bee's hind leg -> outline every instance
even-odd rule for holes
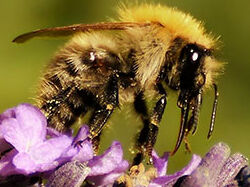
[[[107,83],[107,85],[102,96],[100,96],[100,99],[95,107],[90,119],[88,125],[90,129],[90,138],[92,139],[94,151],[97,152],[99,147],[100,137],[101,132],[104,126],[111,115],[114,109],[119,105],[118,98],[118,76],[115,74],[110,77]]]
[[[143,93],[141,92],[137,95],[134,104],[136,112],[140,114],[142,118],[144,125],[137,140],[137,146],[139,150],[139,152],[135,157],[133,163],[133,165],[137,165],[141,162],[142,162],[144,156],[147,155],[149,156],[149,162],[152,163],[152,150],[156,141],[156,139],[158,132],[158,127],[162,117],[167,102],[166,97],[166,93],[161,83],[157,84],[157,90],[160,96],[160,97],[156,103],[152,113],[149,118],[145,100],[143,98]]]

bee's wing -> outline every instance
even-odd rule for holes
[[[20,43],[26,42],[28,40],[35,37],[50,37],[67,36],[71,35],[77,32],[85,32],[93,30],[124,30],[128,28],[135,27],[143,27],[151,25],[156,23],[144,23],[126,22],[109,22],[105,23],[87,24],[77,24],[68,26],[49,28],[41,29],[30,32],[20,35],[13,40],[13,42]]]

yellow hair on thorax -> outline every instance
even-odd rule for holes
[[[201,22],[197,20],[190,15],[182,12],[175,8],[171,8],[166,6],[158,5],[145,4],[141,5],[137,5],[133,7],[128,6],[130,7],[122,6],[118,11],[120,21],[129,22],[158,22],[163,25],[167,32],[168,32],[174,37],[180,37],[185,39],[191,43],[196,43],[205,47],[206,48],[210,48],[214,47],[216,40],[210,35],[205,33],[205,30]]]

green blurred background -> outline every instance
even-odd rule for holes
[[[219,86],[220,96],[215,131],[211,140],[207,141],[206,136],[208,131],[213,99],[213,92],[211,91],[205,95],[201,113],[198,131],[195,136],[190,136],[190,140],[193,152],[204,155],[209,148],[217,142],[222,141],[229,144],[233,152],[240,152],[249,158],[250,154],[250,109],[250,88],[249,84],[250,52],[250,1],[246,0],[239,1],[213,0],[202,1],[198,0],[161,0],[156,1],[150,1],[177,7],[182,10],[190,13],[195,17],[204,21],[207,30],[212,32],[217,36],[221,36],[222,46],[219,59],[228,62],[225,73],[219,80]],[[44,0],[29,0],[21,1],[17,0],[7,1],[0,1],[0,18],[1,22],[0,37],[0,83],[1,87],[0,96],[0,112],[23,102],[33,102],[32,100],[41,71],[59,46],[63,44],[66,40],[65,39],[53,40],[44,40],[36,39],[22,45],[11,43],[11,40],[18,35],[35,29],[42,28],[68,25],[78,23],[93,23],[107,20],[110,17],[115,16],[115,8],[119,2],[118,0]],[[129,151],[136,133],[141,125],[140,119],[131,112],[128,107],[125,107],[120,111],[116,111],[109,123],[109,127],[104,130],[102,145],[102,150],[108,147],[114,139],[121,141],[125,151],[125,156],[128,160],[133,158]],[[176,94],[170,93],[168,99],[168,103],[161,126],[159,136],[156,145],[156,149],[161,155],[164,151],[171,150],[174,146],[179,128],[180,112],[176,106]],[[182,167],[187,163],[191,156],[185,152],[183,145],[172,159],[169,165],[169,171],[172,172]]]

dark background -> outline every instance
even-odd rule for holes
[[[193,153],[204,155],[207,150],[215,143],[221,141],[225,142],[229,144],[233,152],[240,152],[249,158],[250,154],[250,125],[249,108],[250,102],[249,69],[250,65],[249,61],[250,57],[250,20],[250,1],[246,0],[239,1],[215,0],[200,1],[198,0],[177,0],[173,1],[169,0],[150,1],[172,6],[175,6],[182,10],[191,14],[204,22],[206,28],[217,36],[221,36],[222,48],[219,55],[221,60],[227,62],[226,71],[219,81],[219,86],[220,96],[215,131],[211,140],[207,141],[206,136],[208,131],[213,99],[213,93],[211,90],[205,95],[200,118],[200,121],[196,135],[190,138]],[[63,44],[66,40],[65,39],[53,40],[44,40],[36,39],[21,45],[11,43],[11,40],[19,34],[40,28],[68,25],[78,23],[93,23],[107,20],[110,17],[115,16],[115,8],[120,1],[114,0],[73,0],[69,1],[63,0],[27,0],[25,1],[14,0],[10,1],[0,1],[0,18],[1,22],[0,37],[0,113],[6,109],[24,102],[32,103],[36,86],[43,68],[59,46]],[[125,157],[130,160],[132,156],[129,151],[136,133],[141,125],[139,118],[130,111],[128,107],[124,107],[122,111],[116,111],[109,123],[109,127],[104,130],[102,145],[102,150],[107,148],[114,139],[121,141],[124,148]],[[173,93],[169,93],[167,109],[164,114],[164,118],[161,124],[160,132],[155,149],[161,154],[165,151],[170,150],[174,147],[179,128],[179,124],[180,112],[176,106],[176,95]],[[170,173],[180,168],[191,158],[190,154],[186,153],[183,145],[175,156],[171,160],[169,166]]]

